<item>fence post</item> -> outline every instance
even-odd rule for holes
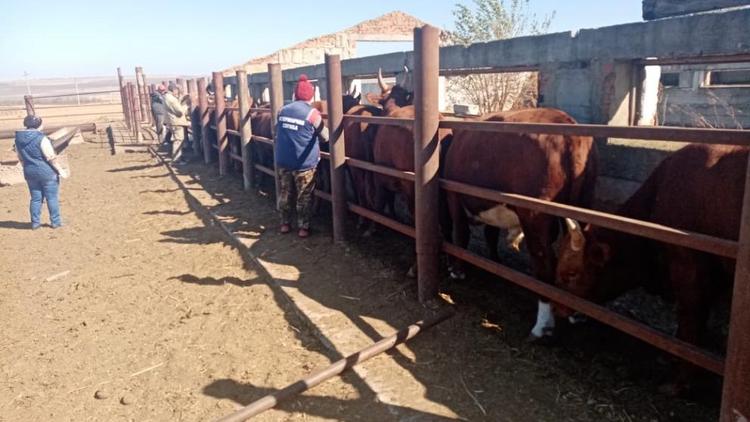
[[[414,142],[416,245],[418,276],[418,294],[420,302],[426,303],[434,299],[438,293],[440,238],[438,213],[439,209],[439,184],[438,176],[440,144],[437,134],[439,121],[438,99],[439,87],[439,29],[425,24],[422,28],[416,28],[414,34],[414,45],[416,76],[414,97],[415,101]]]
[[[278,119],[278,114],[280,110],[284,105],[283,86],[281,66],[279,63],[268,63],[268,70],[270,82],[270,94],[272,121],[271,125],[274,141],[276,140],[276,123]],[[275,188],[277,208],[280,189],[280,183],[278,175],[276,161],[275,144],[274,147],[274,170]]]
[[[243,176],[243,184],[245,192],[251,190],[254,185],[254,165],[251,148],[252,132],[250,117],[250,107],[251,109],[247,72],[243,70],[236,70],[237,86],[237,95],[239,106],[239,128],[241,136],[241,149]]]
[[[206,78],[203,77],[199,78],[197,83],[198,95],[198,103],[200,120],[201,140],[203,155],[205,164],[210,164],[210,158],[211,148],[208,135],[210,122],[208,108],[208,99]]]
[[[33,97],[30,95],[24,95],[24,102],[27,116],[30,115],[35,115],[35,112],[33,104]]]
[[[144,98],[144,108],[146,115],[145,121],[150,125],[155,124],[152,111],[149,87],[145,73],[141,69],[141,75]]]
[[[130,129],[131,128],[130,121],[130,113],[125,84],[124,83],[124,79],[122,75],[121,68],[118,67],[117,70],[118,81],[120,89],[121,99],[121,104],[126,126]]]
[[[144,99],[142,80],[142,68],[137,66],[135,69],[135,78],[136,100],[136,106],[138,122],[142,122],[146,121],[146,107],[144,107]]]
[[[125,110],[125,122],[129,132],[132,134],[132,121],[130,104],[129,89],[129,84],[124,84],[122,92],[123,102],[123,106]]]
[[[187,79],[187,88],[188,94],[190,98],[190,105],[189,109],[191,118],[191,122],[192,134],[191,144],[193,151],[193,155],[198,155],[201,150],[200,146],[200,142],[195,141],[200,139],[200,133],[196,133],[196,124],[198,123],[192,120],[195,119],[195,111],[198,107],[198,91],[195,79]]]
[[[138,101],[137,94],[137,90],[133,83],[128,83],[128,89],[129,101],[132,112],[131,115],[131,120],[133,129],[133,133],[136,142],[140,142],[142,138],[141,136],[140,123],[138,119],[139,113]]]
[[[750,161],[746,170],[744,195],[739,238],[739,249],[736,262],[728,341],[725,364],[722,403],[720,421],[727,422],[746,421],[750,420],[750,313],[748,309],[750,305]]]
[[[187,82],[185,79],[181,78],[176,78],[176,83],[179,88],[180,88],[181,94],[180,92],[181,97],[184,96],[187,92]]]
[[[227,172],[227,165],[228,139],[226,131],[226,120],[225,99],[223,79],[223,72],[213,72],[213,81],[215,92],[214,98],[215,106],[215,119],[218,153],[219,175],[224,176]]]
[[[343,242],[345,238],[345,221],[347,208],[346,199],[346,193],[344,181],[344,169],[346,154],[343,124],[342,83],[340,55],[325,55],[328,111],[328,123],[330,138],[329,142],[330,148],[330,175],[331,179],[333,234],[334,242]]]

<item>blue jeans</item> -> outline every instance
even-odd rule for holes
[[[32,228],[40,227],[40,222],[42,203],[46,200],[50,216],[51,224],[54,228],[62,225],[58,196],[59,190],[59,180],[27,180],[31,196],[30,205],[30,211]]]

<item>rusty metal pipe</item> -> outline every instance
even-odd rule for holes
[[[440,146],[438,137],[439,113],[438,97],[439,93],[439,29],[428,25],[414,30],[414,46],[416,75],[414,96],[415,100],[414,144],[415,196],[416,246],[418,276],[418,294],[421,304],[434,300],[438,294],[440,242],[439,215],[439,162]]]
[[[206,88],[207,86],[206,79],[202,77],[197,80],[199,116],[200,114],[201,142],[203,155],[205,164],[210,164],[211,156],[211,151],[208,134],[210,122],[210,117],[208,109],[208,96]]]
[[[219,175],[222,176],[226,175],[228,166],[227,154],[228,150],[228,143],[225,107],[223,76],[223,72],[212,72],[215,93],[214,97],[215,107],[214,123],[216,127],[216,131],[218,151]]]
[[[330,168],[332,203],[333,237],[335,242],[343,242],[346,238],[345,228],[346,210],[346,192],[344,180],[345,174],[345,163],[346,155],[343,122],[342,81],[340,55],[325,55],[328,108],[328,119],[330,154],[329,164]]]
[[[236,74],[238,90],[237,95],[239,106],[239,128],[241,144],[241,156],[243,176],[243,186],[245,191],[251,190],[255,183],[255,170],[251,148],[251,144],[253,137],[252,132],[250,111],[251,105],[251,101],[249,89],[247,72],[243,70],[238,70]]]
[[[726,359],[726,366],[721,409],[720,422],[748,421],[750,417],[750,313],[748,309],[750,305],[750,165],[748,165],[745,178],[745,188],[739,238],[739,250],[736,262],[729,331]]]
[[[275,123],[278,119],[278,113],[284,104],[283,83],[281,65],[277,63],[268,63],[268,72],[270,76],[270,92],[272,121],[272,128],[274,140],[276,136],[276,127]],[[277,173],[274,175],[275,183],[275,190],[277,197],[280,190],[280,181]],[[276,164],[276,155],[274,152],[274,169],[279,168]],[[277,209],[278,207],[278,199],[277,201]]]
[[[130,128],[130,123],[129,110],[125,85],[124,83],[124,79],[122,75],[121,68],[118,67],[117,70],[118,81],[120,90],[121,102],[122,110],[124,119],[127,127]]]
[[[316,386],[323,382],[340,374],[347,370],[413,338],[420,333],[450,318],[454,313],[453,309],[448,308],[435,315],[414,323],[392,335],[381,340],[344,358],[321,370],[285,387],[277,392],[266,396],[254,402],[233,414],[220,418],[216,422],[241,422],[272,408],[282,401],[296,396],[307,390]]]

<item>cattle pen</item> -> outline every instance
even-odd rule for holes
[[[328,106],[327,122],[331,135],[330,152],[321,154],[330,164],[331,192],[317,191],[317,196],[332,203],[333,239],[343,243],[348,237],[344,223],[349,211],[415,239],[419,272],[417,281],[420,302],[428,304],[438,296],[439,254],[446,253],[619,330],[724,378],[721,412],[721,422],[737,421],[750,415],[750,244],[750,165],[745,176],[741,224],[738,240],[718,238],[607,213],[484,188],[441,178],[438,171],[440,147],[436,134],[439,129],[456,129],[497,133],[555,134],[659,141],[750,146],[750,130],[653,127],[595,124],[544,124],[438,120],[438,78],[442,75],[519,69],[524,59],[503,63],[525,40],[489,43],[473,47],[440,47],[439,29],[426,26],[414,29],[414,54],[386,55],[378,64],[392,74],[405,62],[413,66],[415,82],[415,119],[344,115],[341,97],[344,78],[372,77],[374,64],[357,59],[343,61],[336,55],[326,55],[325,64],[308,68],[283,70],[279,64],[269,64],[267,74],[250,75],[239,69],[231,81],[237,86],[239,107],[226,107],[223,89],[228,82],[221,71],[212,73],[212,84],[215,90],[215,102],[210,106],[204,78],[176,81],[185,87],[199,113],[203,145],[198,145],[206,165],[217,161],[220,175],[228,174],[232,163],[242,170],[244,189],[251,190],[258,171],[274,177],[275,169],[254,162],[250,148],[257,143],[273,146],[273,139],[254,135],[250,117],[252,112],[271,113],[274,118],[284,103],[284,85],[304,72],[326,82]],[[536,279],[526,274],[444,241],[439,231],[438,204],[441,189],[561,217],[571,218],[603,227],[735,260],[735,275],[727,352],[724,358]],[[344,142],[343,125],[348,122],[407,127],[414,132],[414,172],[407,172],[348,157]],[[347,200],[344,178],[346,166],[405,180],[415,185],[415,227],[407,225]],[[627,58],[632,70],[646,65],[719,62],[750,62],[749,43],[740,52],[730,38],[714,51],[663,53],[667,49],[642,47]],[[124,84],[120,73],[123,110],[128,127],[138,136],[142,122],[149,122],[148,88],[141,69],[137,68],[136,84]],[[265,84],[270,88],[271,109],[251,107],[250,88]],[[465,51],[483,49],[484,63],[469,62]],[[238,111],[240,124],[237,130],[227,128],[227,114]],[[750,11],[739,11],[738,28],[750,21]],[[690,18],[685,18],[680,27],[690,27]],[[550,54],[571,54],[572,49],[559,48],[564,51]]]

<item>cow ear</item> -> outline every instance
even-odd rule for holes
[[[600,242],[594,242],[589,251],[589,255],[591,260],[593,264],[600,266],[604,265],[610,260],[611,256],[611,250],[610,245]]]

